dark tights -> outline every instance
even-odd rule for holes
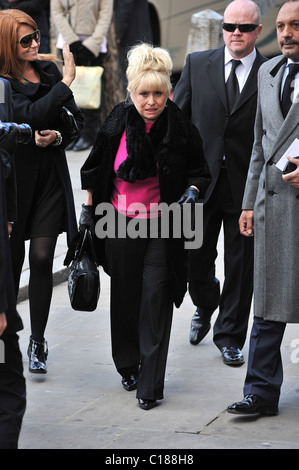
[[[30,309],[31,331],[31,336],[34,341],[41,342],[44,338],[44,334],[48,319],[53,287],[53,276],[52,272],[54,255],[57,239],[57,237],[39,237],[30,240],[29,259],[30,272],[29,287],[29,299]],[[24,257],[23,255],[23,259],[19,259],[17,271],[16,285],[18,290],[20,275],[22,268]]]

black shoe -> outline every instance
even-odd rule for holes
[[[75,144],[72,150],[75,151],[82,151],[87,149],[93,145],[93,144],[90,140],[83,138],[85,137],[80,137],[76,143]]]
[[[131,391],[137,389],[138,377],[131,375],[132,376],[125,378],[124,376],[122,379],[122,384],[124,389],[128,391]]]
[[[28,347],[27,354],[29,358],[29,372],[37,374],[46,374],[47,372],[46,362],[48,354],[48,347],[46,339],[42,342],[36,342],[30,338],[29,346]]]
[[[138,399],[139,407],[144,410],[147,410],[151,409],[157,405],[157,404],[156,400],[143,399],[139,398]]]
[[[278,406],[264,399],[257,395],[253,394],[248,394],[242,401],[234,403],[227,408],[227,412],[234,414],[245,414],[249,415],[256,414],[266,415],[269,416],[278,414]]]
[[[238,348],[231,346],[229,347],[223,347],[221,350],[222,355],[224,364],[232,366],[239,366],[245,363],[244,358],[242,352]]]
[[[192,345],[198,345],[206,335],[210,329],[211,325],[210,319],[212,314],[212,311],[208,314],[201,309],[202,308],[197,308],[196,312],[192,318],[191,325],[189,340]]]

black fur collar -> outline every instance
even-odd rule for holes
[[[125,120],[126,142],[128,155],[125,161],[122,162],[117,171],[116,176],[128,182],[133,183],[137,180],[143,180],[157,174],[157,161],[156,157],[159,144],[163,141],[167,131],[167,124],[168,122],[166,108],[162,113],[152,127],[149,133],[146,133],[146,128],[144,120],[139,114],[134,105],[130,105],[128,109]]]

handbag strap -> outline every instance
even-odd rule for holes
[[[89,246],[91,254],[96,264],[99,265],[99,262],[98,262],[96,250],[94,244],[93,238],[90,229],[86,228],[84,232],[84,234],[81,246],[80,247],[78,255],[78,259],[80,259],[80,255],[81,256],[86,244],[89,243]]]

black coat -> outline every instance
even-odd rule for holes
[[[152,41],[152,35],[150,21],[149,7],[148,0],[114,0],[114,7],[117,38],[118,42],[121,47],[128,48],[134,45],[139,41],[150,42]]]
[[[16,310],[16,300],[14,290],[14,284],[12,274],[10,247],[8,236],[8,221],[14,222],[16,218],[16,188],[13,157],[3,150],[0,143],[0,313],[6,312],[7,323],[7,327],[3,335],[21,330],[23,327],[22,321]],[[4,103],[0,103],[0,121],[7,122],[12,122],[12,96],[11,89],[7,81],[1,79],[1,88],[4,84]]]
[[[168,100],[165,115],[165,127],[161,126],[163,133],[159,136],[159,126],[156,133],[157,140],[161,143],[156,147],[155,157],[158,167],[161,203],[171,204],[177,202],[187,187],[194,183],[200,190],[201,197],[203,198],[210,181],[210,175],[203,155],[201,138],[197,130],[173,102]],[[121,138],[126,127],[127,136],[132,130],[126,124],[126,118],[133,106],[125,103],[121,103],[115,107],[99,132],[94,146],[88,158],[81,169],[82,189],[93,189],[93,207],[103,202],[110,202],[115,175],[114,168],[114,162]],[[166,241],[168,261],[170,269],[173,299],[177,307],[182,302],[186,289],[186,269],[184,243],[184,239],[175,239],[170,236]],[[103,244],[99,239],[98,246],[101,264],[105,267]],[[134,122],[130,124],[134,128]]]
[[[257,93],[257,72],[261,64],[267,59],[258,52],[249,76],[231,115],[229,115],[227,108],[224,72],[224,46],[219,49],[193,53],[188,55],[181,77],[175,89],[174,98],[175,102],[197,127],[203,140],[204,153],[212,176],[212,182],[208,189],[204,202],[208,200],[216,184],[222,164],[223,156],[225,155],[229,181],[232,194],[237,210],[241,210],[241,206],[254,138],[254,124],[256,111]]]
[[[27,184],[30,185],[30,173],[36,169],[39,158],[47,152],[47,157],[53,160],[64,194],[66,213],[65,223],[63,229],[67,231],[67,238],[68,242],[73,239],[77,232],[77,227],[75,210],[71,182],[64,149],[70,142],[64,132],[63,126],[59,118],[59,112],[64,105],[75,115],[80,130],[82,129],[83,123],[83,117],[81,112],[76,106],[71,89],[61,81],[62,76],[58,68],[55,63],[47,61],[35,61],[34,64],[40,76],[40,83],[36,83],[28,82],[24,84],[15,79],[10,79],[13,92],[13,118],[16,123],[26,123],[30,125],[33,131],[37,130],[54,129],[60,131],[63,137],[62,145],[55,147],[50,146],[42,149],[35,145],[34,135],[30,144],[19,144],[15,157],[17,177],[17,181],[27,179]],[[21,196],[26,199],[26,189]],[[21,199],[21,205],[25,203],[24,199]]]

